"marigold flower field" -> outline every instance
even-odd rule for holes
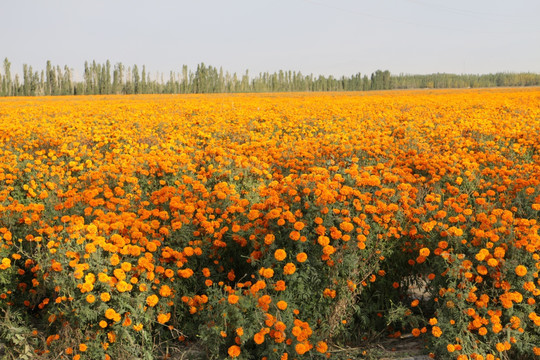
[[[265,359],[343,359],[346,346],[362,346],[381,334],[392,337],[408,334],[425,340],[427,352],[440,359],[532,359],[540,355],[539,271],[540,267],[540,89],[518,89],[306,94],[210,95],[161,95],[0,99],[0,335],[8,358],[87,359],[167,358],[168,347],[196,348],[208,358]],[[369,356],[369,346],[359,356]]]

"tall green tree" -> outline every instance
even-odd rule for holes
[[[3,66],[4,70],[4,75],[2,81],[2,95],[5,96],[11,96],[13,93],[12,89],[11,68],[11,64],[8,59],[7,56],[4,60]]]
[[[137,65],[134,65],[133,68],[132,72],[133,80],[133,93],[135,94],[139,94],[140,92],[140,77]]]

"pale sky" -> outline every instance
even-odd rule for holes
[[[22,73],[22,63],[30,64],[35,70],[44,68],[47,60],[62,67],[66,65],[81,74],[85,60],[104,63],[108,58],[113,64],[120,62],[127,66],[144,64],[150,73],[180,71],[183,63],[194,70],[200,62],[239,73],[249,68],[251,76],[265,71],[294,70],[307,74],[340,76],[360,73],[369,75],[377,69],[388,70],[392,73],[424,74],[438,72],[458,73],[540,72],[540,0],[251,0],[90,0],[0,0],[0,59],[8,57],[12,64],[12,72]]]

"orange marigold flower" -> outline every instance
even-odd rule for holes
[[[286,326],[283,322],[279,321],[274,325],[274,326],[277,331],[284,331],[286,330]]]
[[[350,232],[350,231],[354,230],[354,225],[352,223],[348,222],[342,222],[340,225],[340,229],[346,232]]]
[[[275,259],[279,261],[283,261],[287,256],[287,254],[285,250],[281,249],[277,249],[274,254]]]
[[[309,349],[304,343],[297,343],[295,347],[295,351],[300,355],[302,355],[306,353]]]
[[[300,222],[295,222],[294,227],[295,230],[300,231],[305,227],[305,224],[304,223],[299,221]]]
[[[54,260],[53,259],[52,265],[51,267],[53,271],[59,272],[62,271],[62,265],[58,262]]]
[[[326,255],[330,255],[334,253],[335,253],[336,249],[331,245],[327,245],[323,247],[323,253]]]
[[[296,266],[292,263],[288,263],[284,266],[283,271],[285,275],[290,275],[294,274],[296,270]]]
[[[276,291],[284,291],[286,289],[286,285],[285,281],[282,280],[278,280],[275,285],[274,288]]]
[[[527,273],[527,269],[526,267],[522,265],[518,265],[515,270],[515,272],[518,276],[522,277],[526,275]]]
[[[327,343],[323,341],[319,341],[316,346],[316,350],[321,353],[326,353],[328,349],[328,347]]]
[[[277,307],[281,310],[285,310],[287,307],[288,306],[287,302],[283,301],[284,300],[279,300],[281,301],[278,301],[276,305],[277,305]]]
[[[254,335],[254,342],[259,345],[263,343],[264,341],[264,334],[260,332],[259,332]]]
[[[172,291],[170,287],[168,285],[164,285],[160,288],[159,292],[160,296],[164,297],[168,297],[168,296],[172,295]]]
[[[239,356],[241,351],[240,347],[236,345],[233,345],[228,348],[228,354],[231,358],[235,358]]]
[[[274,241],[275,239],[275,235],[271,234],[267,234],[264,239],[264,243],[267,245],[271,245]]]
[[[306,261],[308,257],[306,253],[304,252],[300,252],[302,253],[297,254],[296,259],[299,263],[302,263]]]
[[[430,255],[430,250],[428,248],[424,247],[425,248],[421,248],[419,252],[420,256],[426,257]]]
[[[162,324],[164,324],[170,320],[171,314],[172,313],[168,313],[166,314],[160,313],[157,317],[157,321]]]
[[[299,232],[295,230],[296,231],[293,231],[289,234],[289,238],[294,241],[295,241],[299,240],[301,236]]]
[[[274,274],[274,273],[273,269],[267,268],[261,268],[260,272],[259,272],[263,277],[268,278],[272,278]]]

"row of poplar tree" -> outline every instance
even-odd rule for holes
[[[358,91],[419,88],[464,88],[510,86],[540,86],[540,74],[532,73],[502,73],[478,75],[464,74],[459,75],[442,73],[426,75],[392,75],[388,70],[384,71],[378,70],[369,76],[358,73],[349,77],[317,76],[307,75],[294,71],[264,72],[252,77],[247,70],[244,74],[231,73],[200,63],[194,71],[184,64],[179,72],[171,71],[166,78],[162,73],[152,77],[144,65],[140,68],[136,65],[126,67],[120,62],[113,66],[108,60],[104,64],[84,62],[83,80],[74,81],[74,71],[67,66],[62,67],[53,65],[48,60],[45,69],[35,70],[29,65],[23,64],[22,78],[19,74],[12,76],[10,61],[6,58],[3,64],[3,73],[0,71],[0,96],[82,95],[113,94],[203,93],[269,92],[315,91]]]

